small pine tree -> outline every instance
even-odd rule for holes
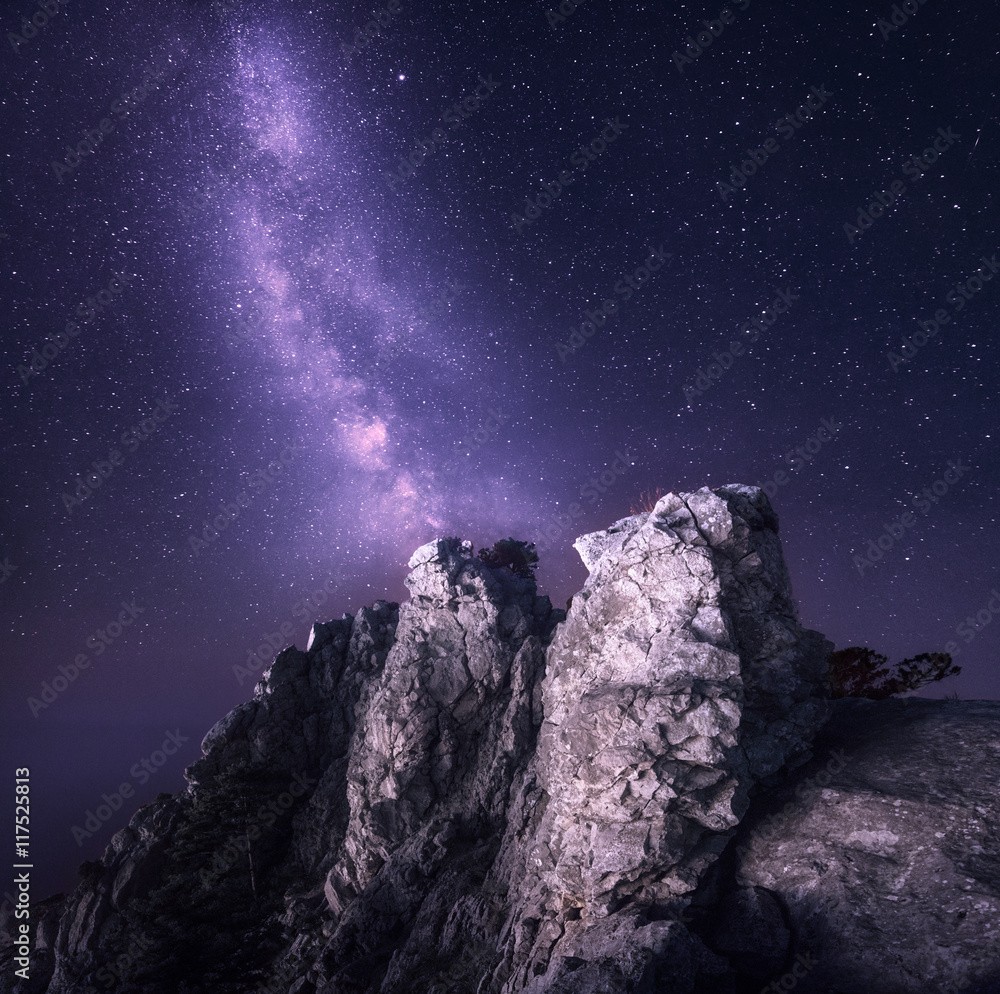
[[[537,567],[538,561],[538,556],[534,549],[534,544],[509,538],[497,541],[490,550],[485,548],[479,550],[478,555],[483,563],[491,567],[507,567],[519,577],[531,579],[535,577],[534,571]]]
[[[866,647],[848,647],[831,654],[829,662],[829,684],[833,698],[858,697],[879,700],[918,689],[925,685],[959,673],[961,668],[953,664],[948,653],[924,653],[902,661],[893,673],[888,666],[887,657]]]

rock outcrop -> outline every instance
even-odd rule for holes
[[[651,513],[634,515],[575,543],[591,574],[567,613],[554,609],[531,580],[473,557],[467,544],[444,538],[419,548],[410,561],[408,603],[380,602],[352,617],[314,625],[306,650],[284,649],[246,702],[208,731],[183,793],[159,796],[114,837],[101,861],[85,865],[75,894],[41,905],[31,984],[13,984],[10,947],[0,953],[0,990],[42,994],[283,991],[292,994],[594,994],[743,994],[763,988],[846,994],[1000,989],[1000,840],[996,830],[1000,704],[828,699],[828,640],[799,626],[771,505],[758,488],[733,486],[662,498]]]
[[[692,912],[713,946],[759,982],[754,991],[798,965],[805,974],[795,990],[820,994],[864,994],[900,991],[909,994],[997,994],[1000,984],[1000,701],[934,701],[911,698],[880,701],[845,699],[836,702],[835,713],[814,742],[815,757],[751,807],[726,855],[706,876]]]
[[[605,532],[585,536],[575,543],[591,574],[549,647],[542,691],[543,718],[531,771],[534,776],[529,802],[539,811],[528,832],[511,831],[506,840],[520,882],[503,967],[503,992],[555,990],[561,966],[569,959],[575,989],[584,989],[578,954],[562,950],[608,942],[611,949],[628,948],[638,964],[649,950],[681,944],[685,960],[696,958],[686,931],[668,923],[664,916],[680,914],[704,870],[715,861],[747,808],[749,792],[761,777],[808,757],[808,742],[827,714],[823,693],[829,642],[798,625],[771,507],[760,491],[735,487],[661,499],[651,514],[622,519]],[[662,920],[642,925],[651,914]]]

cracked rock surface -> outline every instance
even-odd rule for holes
[[[758,488],[734,486],[662,497],[651,513],[634,515],[575,543],[591,575],[567,613],[554,609],[529,578],[485,565],[459,540],[437,539],[414,552],[404,605],[385,602],[313,627],[306,649],[281,651],[253,694],[207,733],[185,791],[147,805],[115,836],[101,860],[85,865],[75,894],[35,906],[38,938],[30,983],[15,982],[9,936],[0,952],[0,990],[55,994],[110,990],[131,994],[274,991],[314,994],[745,994],[791,973],[798,990],[827,994],[929,992],[960,976],[986,985],[997,962],[997,704],[829,701],[825,681],[830,642],[799,625],[770,503]],[[836,749],[854,756],[820,781],[816,772]]]

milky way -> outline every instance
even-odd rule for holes
[[[482,546],[509,535],[538,543],[540,588],[560,607],[586,576],[571,542],[630,513],[646,493],[741,482],[765,486],[781,519],[784,548],[804,623],[843,645],[868,645],[896,659],[949,646],[963,674],[924,693],[997,696],[996,396],[998,118],[993,12],[985,6],[958,15],[943,4],[806,9],[741,0],[730,5],[464,4],[391,2],[379,7],[221,3],[92,11],[66,3],[28,38],[6,44],[3,107],[11,141],[0,166],[5,301],[7,499],[0,538],[0,601],[11,620],[4,755],[37,771],[39,831],[52,888],[70,886],[76,861],[94,857],[128,815],[123,811],[78,847],[70,828],[171,731],[188,741],[137,793],[137,803],[178,787],[205,730],[253,689],[236,670],[274,640],[304,645],[310,625],[385,597],[402,601],[409,554],[435,536],[456,535]],[[26,3],[5,15],[10,33],[40,8]]]

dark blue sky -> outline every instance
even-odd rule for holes
[[[560,607],[586,576],[571,541],[628,514],[642,492],[744,483],[769,485],[803,622],[842,646],[867,644],[894,659],[953,646],[962,675],[925,692],[997,699],[1000,577],[996,556],[998,225],[997,25],[993,5],[865,5],[583,3],[558,21],[543,3],[395,3],[382,7],[380,31],[363,34],[374,9],[354,4],[129,4],[111,11],[66,3],[33,37],[4,48],[2,105],[7,145],[0,167],[5,403],[0,603],[11,624],[4,645],[4,769],[31,768],[36,898],[73,885],[76,864],[97,856],[138,805],[177,788],[208,727],[253,690],[241,671],[268,642],[304,646],[309,626],[385,597],[403,601],[407,558],[433,537],[545,539],[538,583]],[[125,783],[131,796],[88,836],[73,830]],[[7,3],[5,32],[41,8]]]

